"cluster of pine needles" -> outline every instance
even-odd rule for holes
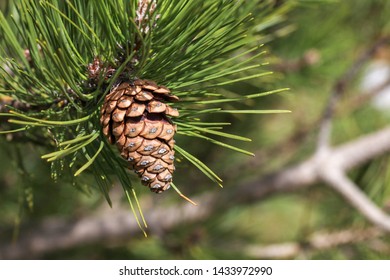
[[[211,114],[258,114],[284,112],[283,110],[238,110],[226,109],[225,105],[284,91],[284,89],[255,93],[229,94],[221,93],[218,88],[271,74],[263,69],[259,59],[265,53],[257,37],[253,35],[253,22],[271,23],[282,13],[282,9],[271,9],[271,1],[261,1],[251,4],[241,0],[223,0],[195,1],[189,0],[141,1],[148,6],[140,20],[138,1],[119,0],[115,1],[48,0],[44,1],[15,0],[5,13],[0,13],[0,96],[10,98],[28,106],[28,111],[11,104],[1,114],[2,121],[7,120],[9,129],[0,131],[1,134],[22,133],[28,139],[45,139],[47,153],[41,157],[51,163],[53,178],[59,178],[70,170],[75,180],[86,170],[95,177],[97,184],[110,204],[109,190],[114,178],[118,178],[141,228],[146,226],[135,191],[131,183],[133,177],[127,170],[125,162],[102,135],[99,119],[99,111],[105,96],[120,77],[150,79],[168,87],[181,101],[175,104],[181,115],[174,120],[178,128],[176,137],[192,137],[194,142],[207,141],[244,154],[252,155],[242,147],[225,143],[224,138],[250,142],[248,138],[223,132],[223,128],[230,124],[223,122],[208,122],[203,119]],[[221,185],[222,181],[209,167],[187,151],[179,143],[174,146],[177,154],[197,167],[216,184]],[[97,57],[105,67],[115,70],[110,78],[102,74],[92,82],[88,67]],[[258,11],[254,19],[253,10]]]

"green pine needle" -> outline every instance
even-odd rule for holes
[[[198,126],[184,123],[180,122],[177,122],[177,124],[180,130],[181,125],[183,127],[185,127],[191,129],[191,131],[200,131],[206,133],[215,135],[231,139],[243,141],[251,141],[251,139],[237,135],[221,132],[212,130],[212,129],[205,128]]]
[[[206,165],[198,159],[177,145],[175,145],[174,149],[178,152],[185,158],[200,170],[209,178],[214,182],[218,184],[221,188],[222,186],[222,179],[221,179]]]
[[[263,114],[286,113],[291,113],[291,111],[289,110],[221,110],[216,113],[221,113],[238,114]]]
[[[74,176],[78,176],[79,175],[91,165],[92,165],[95,160],[102,150],[104,146],[104,142],[100,142],[100,144],[99,148],[93,157],[88,160],[83,166],[74,173]]]

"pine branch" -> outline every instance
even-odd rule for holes
[[[246,113],[255,114],[287,112],[283,110],[227,110],[224,103],[232,103],[276,93],[283,90],[268,91],[250,94],[240,93],[234,98],[224,98],[223,93],[213,93],[223,86],[261,77],[270,74],[262,69],[264,64],[259,62],[264,52],[254,33],[258,35],[264,30],[283,21],[282,17],[292,6],[275,7],[268,1],[250,5],[246,1],[214,0],[201,2],[186,0],[158,1],[147,0],[137,1],[100,1],[98,6],[94,0],[83,1],[75,0],[15,1],[12,17],[0,13],[0,28],[2,39],[0,45],[0,93],[28,106],[28,110],[18,110],[17,106],[10,106],[10,110],[2,114],[15,128],[4,132],[24,132],[32,136],[43,135],[51,140],[47,153],[43,158],[49,161],[59,161],[77,177],[84,172],[92,173],[109,204],[111,202],[108,193],[112,175],[120,180],[134,212],[139,212],[138,224],[143,220],[127,169],[126,163],[117,152],[112,150],[104,136],[109,136],[112,124],[100,133],[103,116],[99,118],[99,114],[106,114],[104,122],[110,123],[111,112],[107,113],[105,108],[107,96],[123,83],[134,86],[135,81],[150,79],[167,87],[178,97],[177,107],[181,114],[176,119],[179,126],[179,133],[196,141],[200,138],[229,149],[247,154],[252,154],[235,145],[228,144],[213,137],[241,140],[246,138],[222,132],[209,122],[199,119],[199,114],[209,114],[217,111],[228,114]],[[186,151],[184,147],[179,147],[177,151],[219,185],[221,180],[211,169]],[[55,169],[60,164],[53,164],[53,178],[61,174],[62,169]],[[250,11],[259,16],[254,20]],[[259,24],[253,29],[252,22]],[[268,24],[259,26],[264,21]]]

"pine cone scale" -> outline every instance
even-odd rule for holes
[[[126,112],[126,116],[129,117],[137,117],[142,116],[142,115],[144,112],[146,107],[145,104],[143,104],[133,103],[127,110]]]
[[[118,105],[117,103],[118,108],[123,109],[127,109],[132,103],[133,99],[132,97],[124,96],[125,97],[121,97],[118,101]]]

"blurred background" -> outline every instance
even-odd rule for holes
[[[353,141],[362,135],[382,130],[390,121],[390,91],[388,84],[390,73],[390,43],[383,39],[390,35],[390,2],[386,0],[356,1],[303,1],[282,18],[279,24],[269,29],[269,36],[259,35],[259,42],[266,42],[267,58],[261,57],[260,63],[269,62],[265,67],[275,74],[235,85],[230,91],[253,92],[289,87],[289,91],[261,98],[237,105],[233,108],[264,109],[289,109],[292,113],[282,114],[218,116],[219,120],[233,123],[226,131],[251,138],[253,142],[243,142],[241,147],[254,152],[256,156],[252,158],[199,140],[195,143],[178,136],[177,141],[214,170],[225,182],[222,190],[195,168],[185,161],[176,165],[175,182],[181,191],[199,204],[195,207],[185,202],[172,190],[158,196],[134,181],[149,227],[148,238],[136,231],[118,233],[109,229],[106,236],[88,236],[89,232],[70,230],[77,222],[99,221],[102,216],[109,223],[110,215],[116,219],[119,210],[130,221],[133,217],[119,184],[112,189],[113,209],[109,207],[97,188],[93,186],[93,179],[85,176],[85,185],[74,186],[65,179],[54,182],[50,177],[50,165],[40,159],[40,148],[31,144],[19,143],[3,137],[0,143],[0,252],[19,242],[40,236],[49,243],[29,245],[15,258],[63,259],[308,259],[390,259],[390,239],[388,234],[376,228],[342,197],[324,183],[319,182],[293,191],[270,193],[255,201],[243,200],[223,201],[235,188],[262,178],[267,174],[304,161],[315,153],[320,121],[335,86],[373,45],[381,43],[364,57],[364,63],[357,68],[354,75],[349,77],[335,108],[332,121],[331,144],[335,146]],[[348,175],[380,209],[390,213],[390,166],[389,155],[383,154],[349,171]],[[207,200],[209,193],[221,198],[223,206],[216,207],[212,213],[201,214],[213,200]],[[182,209],[195,212],[196,219],[182,220],[176,223],[171,221],[183,214]],[[62,240],[63,244],[50,243],[51,237],[69,231]],[[77,234],[84,237],[77,240]]]

